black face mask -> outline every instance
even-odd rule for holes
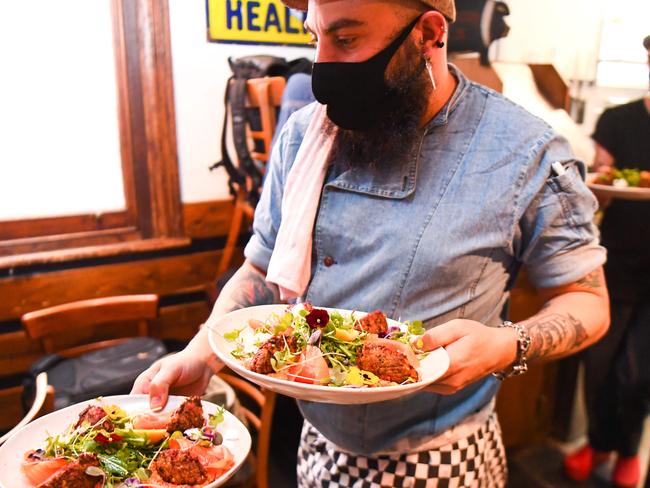
[[[312,74],[312,88],[315,98],[322,104],[327,105],[327,115],[336,125],[344,129],[364,131],[372,127],[376,122],[389,108],[394,90],[386,83],[385,76],[386,69],[391,59],[408,36],[420,17],[418,16],[383,50],[366,61],[360,62],[328,62],[314,63]]]

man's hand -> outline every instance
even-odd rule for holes
[[[199,395],[204,393],[211,376],[223,367],[223,363],[219,361],[211,350],[208,339],[209,324],[215,323],[222,316],[230,311],[249,306],[279,302],[279,292],[277,286],[265,281],[265,272],[257,268],[250,261],[245,261],[241,268],[231,278],[221,291],[210,316],[204,325],[183,351],[159,360],[137,378],[131,393],[142,393],[150,395],[150,408],[155,409],[165,406],[169,393],[185,395]]]
[[[423,351],[430,351],[444,346],[450,358],[450,366],[446,373],[437,381],[428,387],[428,391],[443,394],[453,394],[476,381],[495,371],[506,369],[515,361],[517,352],[517,332],[511,328],[501,328],[489,327],[476,321],[461,319],[455,319],[428,330],[422,337]]]
[[[164,407],[170,393],[189,396],[203,394],[212,375],[221,368],[222,364],[212,355],[198,354],[192,347],[192,342],[186,349],[178,353],[161,358],[139,376],[134,383],[131,393],[150,394],[150,408],[154,410]]]
[[[546,302],[539,312],[526,320],[517,323],[526,328],[531,340],[527,361],[557,359],[574,353],[592,344],[605,334],[609,325],[609,300],[602,266],[575,282],[556,287],[537,290]],[[452,394],[492,372],[506,369],[516,360],[518,335],[515,329],[508,327],[488,327],[472,320],[456,319],[428,330],[422,337],[422,349],[428,351],[443,346],[450,356],[450,366],[446,374],[427,389],[442,394]]]

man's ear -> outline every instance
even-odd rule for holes
[[[432,10],[423,14],[418,24],[418,27],[421,33],[421,43],[422,53],[426,59],[431,58],[434,51],[443,47],[447,40],[447,34],[448,26],[447,21],[443,15],[439,12]]]

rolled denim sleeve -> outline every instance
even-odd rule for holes
[[[539,164],[535,165],[534,174],[530,174],[531,187],[537,191],[531,197],[520,221],[522,245],[520,259],[526,265],[532,284],[538,288],[546,288],[564,285],[575,282],[606,262],[606,251],[599,243],[598,231],[593,222],[594,214],[597,208],[597,201],[584,182],[585,167],[583,163],[573,158],[568,143],[562,138],[554,136],[545,147],[538,158]],[[564,173],[559,175],[552,170],[553,162],[560,162],[564,168]]]

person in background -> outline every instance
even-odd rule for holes
[[[617,457],[611,480],[618,487],[636,487],[640,477],[640,461],[638,453],[645,418],[650,411],[650,285],[650,201],[637,201],[613,199],[605,209],[601,227],[601,241],[608,251],[608,260],[604,268],[611,299],[611,328],[602,340],[584,352],[585,372],[585,394],[589,419],[588,444],[566,457],[564,461],[566,473],[573,479],[580,481],[588,478],[594,467],[608,460],[613,451]],[[595,169],[602,172],[614,167],[650,170],[650,91],[645,97],[627,104],[608,109],[599,118],[593,138],[596,144]],[[642,42],[648,53],[648,65],[650,74],[650,35]]]
[[[389,317],[423,321],[426,330],[417,347],[427,351],[444,346],[450,359],[449,370],[427,391],[367,405],[341,405],[299,401],[304,423],[296,468],[300,488],[427,486],[504,487],[508,473],[494,399],[502,379],[525,372],[528,361],[556,359],[580,351],[601,337],[609,326],[608,296],[602,269],[607,253],[599,244],[592,221],[597,202],[583,181],[584,165],[572,156],[568,143],[543,122],[495,92],[470,81],[447,60],[447,31],[456,14],[453,0],[308,0],[283,0],[287,6],[308,11],[305,25],[317,46],[311,84],[317,101],[293,114],[281,130],[272,153],[244,264],[221,291],[210,318],[184,350],[155,364],[135,381],[133,392],[149,394],[152,409],[166,402],[168,393],[199,394],[219,364],[207,341],[209,326],[227,312],[244,307],[290,300],[311,302],[314,306],[385,312]],[[506,321],[509,292],[523,265],[546,303],[538,313],[516,324]]]

